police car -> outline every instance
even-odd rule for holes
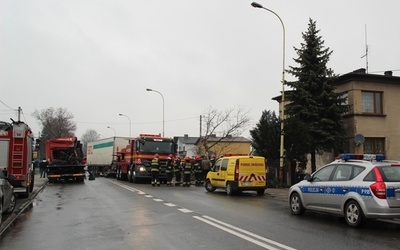
[[[319,169],[311,175],[306,175],[304,180],[292,186],[289,190],[289,203],[292,214],[297,215],[303,214],[305,210],[309,210],[325,212],[344,217],[348,225],[352,227],[356,227],[361,226],[367,219],[390,218],[400,218],[400,161],[386,161],[384,155],[372,155],[342,154],[339,159]]]

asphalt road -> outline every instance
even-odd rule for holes
[[[321,214],[307,213],[300,217],[291,215],[287,202],[287,189],[278,190],[270,189],[262,198],[251,192],[238,196],[227,196],[225,192],[207,193],[203,187],[152,187],[147,184],[136,184],[98,177],[95,181],[87,181],[83,183],[51,183],[38,193],[32,204],[33,209],[28,209],[18,216],[10,228],[0,239],[0,249],[11,249],[162,249],[315,249],[398,249],[399,242],[398,235],[400,229],[398,225],[379,222],[372,222],[362,229],[349,228],[343,219]]]

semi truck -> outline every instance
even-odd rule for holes
[[[72,180],[78,182],[84,182],[86,175],[82,146],[81,142],[76,137],[72,136],[73,137],[60,138],[49,140],[47,140],[45,144],[46,148],[46,157],[48,161],[47,171],[48,178],[50,183],[55,182],[62,180]]]
[[[161,167],[160,175],[159,177],[161,181],[166,182],[166,174],[165,170],[167,158],[171,156],[176,156],[177,148],[176,144],[172,138],[161,137],[160,135],[154,134],[140,134],[139,136],[131,139],[126,147],[117,152],[117,170],[116,177],[120,180],[126,180],[137,183],[138,181],[151,180],[151,174],[150,170],[151,166],[151,162],[155,155],[158,153]]]
[[[97,176],[114,177],[116,176],[116,170],[117,152],[120,151],[128,145],[129,141],[133,137],[117,137],[113,136],[115,137],[106,138],[95,141],[89,142],[87,144],[87,156],[86,163],[90,172]]]
[[[0,121],[0,168],[4,173],[10,184],[14,186],[14,191],[17,195],[27,197],[29,196],[33,189],[34,183],[34,176],[32,158],[34,139],[32,132],[28,125],[21,121],[14,121],[13,119],[11,123]]]

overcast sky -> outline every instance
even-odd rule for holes
[[[95,129],[102,137],[121,136],[136,135],[140,133],[162,133],[163,105],[161,95],[155,92],[147,92],[146,87],[156,90],[163,94],[165,113],[165,135],[169,137],[185,135],[200,136],[200,116],[209,107],[223,111],[227,109],[239,107],[249,112],[251,130],[259,120],[263,110],[278,111],[278,103],[271,98],[280,95],[283,51],[282,37],[283,29],[278,18],[266,10],[252,8],[251,1],[241,0],[66,0],[0,0],[0,120],[9,122],[10,118],[17,119],[16,109],[20,106],[24,112],[20,120],[27,122],[37,137],[41,128],[31,114],[36,110],[63,107],[73,114],[77,127],[76,135],[80,137],[89,129]],[[327,47],[334,51],[328,66],[337,74],[345,74],[357,69],[366,67],[365,47],[368,43],[368,73],[380,74],[391,69],[396,77],[400,75],[400,42],[399,19],[400,0],[325,0],[257,0],[263,6],[276,12],[282,19],[286,29],[286,67],[295,66],[293,59],[297,57],[292,47],[299,48],[303,41],[301,33],[307,30],[310,17],[314,20]],[[294,80],[291,75],[286,74],[286,80]],[[248,129],[242,136],[249,137]],[[118,116],[119,112],[129,117]],[[132,122],[129,132],[129,118]]]

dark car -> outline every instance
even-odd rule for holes
[[[15,209],[16,203],[16,196],[14,192],[14,188],[8,181],[5,177],[3,171],[0,171],[0,223],[1,225],[2,218],[2,214],[6,213],[10,213]]]

